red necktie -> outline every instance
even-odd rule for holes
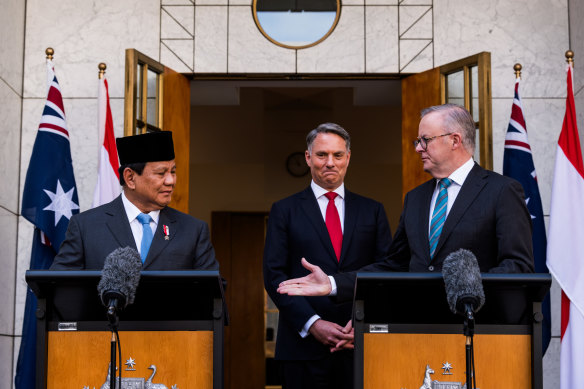
[[[325,194],[329,201],[327,206],[325,220],[328,232],[338,261],[340,260],[342,241],[343,238],[341,224],[338,211],[335,204],[334,200],[338,193],[333,192],[329,192]]]

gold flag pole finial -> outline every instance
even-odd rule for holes
[[[99,79],[102,79],[105,73],[107,66],[106,64],[102,62],[103,63],[99,63],[98,67],[99,71],[99,76],[98,74]]]
[[[571,50],[567,50],[565,54],[566,58],[566,62],[572,65],[573,67],[573,65],[574,59],[573,61],[574,56],[574,52]]]
[[[520,63],[516,63],[513,68],[515,72],[516,78],[521,78],[521,74],[522,66]]]
[[[48,60],[52,60],[53,58],[54,52],[53,48],[49,47],[45,50],[46,56],[46,57]]]

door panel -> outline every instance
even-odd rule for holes
[[[441,104],[440,71],[438,67],[424,72],[410,76],[402,80],[402,189],[403,193],[402,200],[406,193],[420,184],[432,177],[423,171],[419,156],[416,152],[412,142],[417,138],[421,110],[427,107]]]
[[[188,213],[189,200],[190,132],[190,84],[187,78],[181,74],[165,67],[163,75],[162,106],[163,110],[162,121],[162,129],[168,131],[172,131],[174,143],[177,179],[170,206],[183,212]]]
[[[134,49],[126,49],[124,134],[126,136],[161,130],[172,131],[175,151],[175,160],[177,164],[177,181],[170,206],[188,214],[189,193],[190,114],[190,85],[187,78]]]

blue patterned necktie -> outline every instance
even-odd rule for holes
[[[436,201],[431,220],[430,232],[429,236],[430,258],[433,259],[446,217],[448,198],[447,188],[451,185],[452,181],[447,178],[439,180],[440,189]]]
[[[151,216],[143,213],[140,213],[137,217],[138,221],[142,224],[143,228],[143,234],[141,244],[141,259],[144,264],[145,260],[152,242],[153,236],[152,230],[150,226],[150,223],[152,220]]]

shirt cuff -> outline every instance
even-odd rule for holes
[[[299,333],[302,338],[304,338],[308,336],[309,334],[309,330],[312,325],[316,320],[320,319],[320,316],[315,314],[308,320],[302,329]]]
[[[328,276],[331,286],[331,291],[329,294],[329,296],[336,296],[337,294],[337,287],[336,282],[333,276]]]

